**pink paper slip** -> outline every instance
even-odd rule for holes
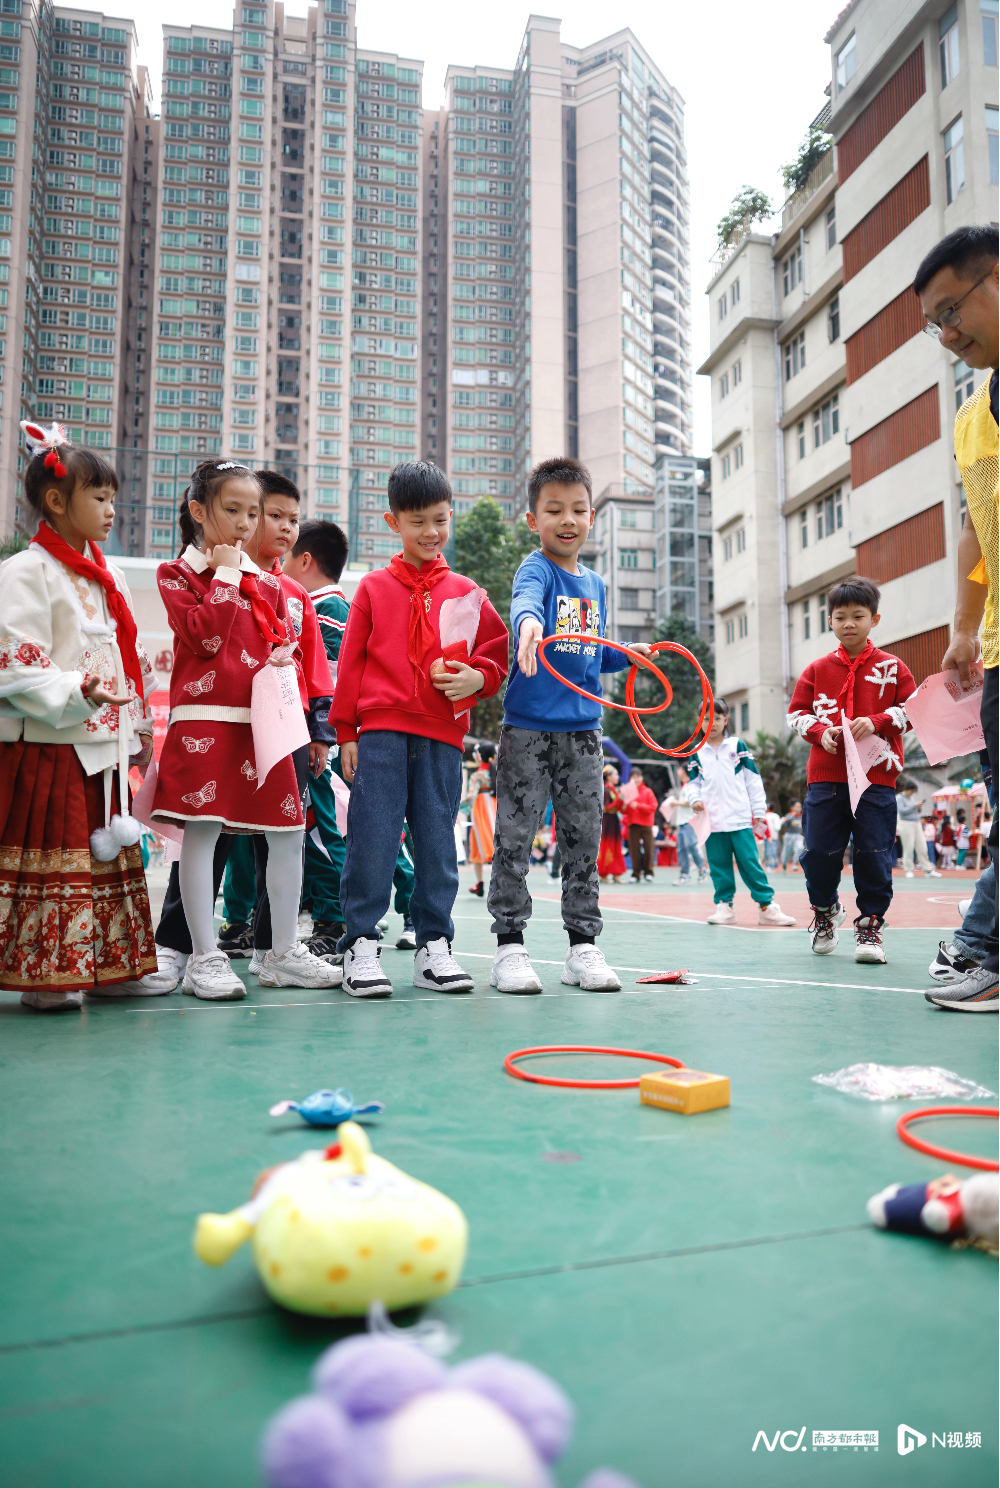
[[[842,736],[844,747],[852,814],[856,813],[858,802],[871,783],[866,773],[887,756],[886,742],[874,733],[859,741],[854,741],[846,714],[842,713]]]
[[[257,673],[252,683],[251,724],[257,773],[257,790],[261,788],[274,765],[308,742],[309,737],[298,689],[295,666],[264,665]]]
[[[711,826],[709,814],[707,810],[693,813],[691,820],[699,846],[703,846],[711,832]]]
[[[157,767],[154,759],[149,764],[146,774],[138,791],[134,796],[132,802],[132,816],[141,823],[149,827],[160,836],[179,844],[183,843],[183,828],[174,824],[152,819],[151,815],[157,778]]]
[[[986,747],[980,716],[983,681],[982,673],[974,674],[974,686],[963,694],[956,670],[930,675],[905,703],[907,716],[931,766],[939,764]]]

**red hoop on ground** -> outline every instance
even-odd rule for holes
[[[907,1130],[908,1126],[913,1121],[940,1116],[957,1115],[997,1119],[999,1109],[963,1106],[944,1106],[935,1108],[925,1108],[907,1113],[900,1117],[896,1125],[897,1133],[904,1143],[917,1150],[940,1160],[987,1171],[1000,1171],[998,1162],[983,1158],[967,1155],[921,1141]]]
[[[636,1058],[669,1065],[679,1069],[685,1068],[683,1062],[672,1057],[639,1050],[593,1046],[539,1046],[521,1049],[510,1054],[505,1058],[504,1068],[510,1075],[528,1082],[569,1088],[608,1089],[638,1088],[640,1078],[621,1080],[578,1080],[534,1075],[517,1068],[514,1061],[533,1055],[565,1052],[599,1054]]]
[[[660,713],[670,706],[673,699],[672,688],[668,679],[648,658],[636,655],[628,646],[599,637],[592,637],[577,633],[549,635],[538,642],[537,659],[554,677],[571,690],[598,705],[627,713],[637,734],[651,750],[672,758],[688,758],[706,742],[714,721],[714,700],[709,679],[695,656],[678,643],[663,641],[654,643],[650,649],[654,654],[667,650],[690,661],[698,673],[702,684],[702,702],[695,730],[681,746],[672,749],[657,745],[640,721],[641,716]],[[620,651],[633,658],[626,682],[626,702],[622,704],[591,694],[559,673],[544,655],[544,648],[550,643],[569,639],[592,640],[595,644]],[[639,666],[653,673],[665,688],[666,696],[663,702],[653,707],[639,708],[635,706],[635,680]]]

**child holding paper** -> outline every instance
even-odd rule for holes
[[[869,634],[879,623],[880,590],[867,578],[853,577],[831,588],[827,597],[831,628],[839,643],[835,651],[804,668],[795,687],[787,722],[812,745],[807,768],[808,787],[803,813],[805,849],[800,861],[805,873],[813,916],[810,928],[813,953],[829,954],[838,946],[838,928],[847,916],[837,897],[844,852],[852,835],[854,840],[853,866],[858,913],[855,923],[855,961],[884,964],[886,960],[881,931],[892,897],[892,853],[897,821],[894,784],[902,768],[902,735],[909,726],[904,705],[915,689],[914,679],[902,660],[875,647]],[[858,771],[857,746],[876,735],[880,748],[866,747],[875,760],[863,772],[870,782],[852,808],[849,766]],[[842,716],[847,718],[851,739],[845,742]]]
[[[269,851],[266,877],[272,920],[272,948],[263,956],[263,970],[279,975],[281,985],[327,987],[339,984],[340,973],[297,944],[297,920],[302,871],[303,815],[292,755],[277,760],[259,791],[251,719],[252,682],[261,665],[291,665],[295,637],[279,578],[258,568],[241,548],[257,529],[262,490],[250,470],[236,462],[209,461],[196,468],[180,509],[181,532],[187,544],[179,560],[159,565],[157,580],[175,639],[170,691],[170,725],[161,755],[152,816],[184,825],[184,838],[179,869],[181,898],[194,949],[184,972],[183,991],[207,1000],[235,1000],[245,996],[245,987],[215,943],[213,857],[220,833],[266,833]]]
[[[402,548],[386,567],[363,576],[352,603],[338,660],[337,682],[330,719],[336,728],[344,779],[353,785],[340,893],[347,933],[342,941],[345,992],[363,998],[391,996],[393,986],[380,967],[377,923],[388,907],[404,818],[409,823],[415,850],[415,881],[410,906],[417,947],[412,984],[446,993],[470,991],[474,982],[451,957],[452,911],[459,882],[454,828],[462,789],[462,748],[475,698],[494,696],[505,678],[508,634],[500,617],[472,580],[453,573],[441,553],[449,534],[452,494],[446,475],[434,465],[415,461],[396,466],[389,475],[387,524],[401,538]]]

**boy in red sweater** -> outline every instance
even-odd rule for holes
[[[410,908],[417,946],[412,983],[417,987],[445,992],[471,991],[473,981],[450,956],[454,930],[451,912],[459,884],[454,829],[461,796],[463,739],[471,723],[469,710],[456,712],[456,705],[496,694],[507,672],[507,631],[499,615],[484,596],[468,645],[469,659],[443,661],[440,634],[442,605],[477,592],[474,582],[451,571],[441,552],[449,536],[452,492],[443,471],[423,461],[397,465],[389,475],[387,523],[403,543],[387,567],[363,576],[351,605],[338,660],[338,678],[329,720],[336,728],[344,779],[353,785],[340,892],[346,932],[338,947],[344,954],[344,990],[354,997],[389,997],[393,986],[380,969],[377,925],[389,905],[396,859],[404,820],[409,823],[415,850],[415,876]]]
[[[857,902],[855,961],[866,963],[886,963],[881,931],[892,896],[891,852],[896,834],[895,781],[902,768],[902,735],[909,727],[903,703],[915,690],[914,678],[901,660],[876,648],[868,635],[879,622],[880,591],[872,581],[854,576],[831,589],[827,597],[831,628],[840,643],[837,650],[806,667],[796,683],[787,722],[812,745],[807,772],[808,787],[803,812],[804,851],[799,859],[805,874],[814,916],[810,929],[815,954],[829,954],[838,944],[837,930],[847,916],[837,897],[844,852],[853,833],[853,865]],[[852,815],[840,713],[846,714],[855,741],[876,733],[883,742],[883,757],[867,771],[870,782]]]
[[[632,882],[654,881],[654,832],[653,827],[657,805],[655,794],[645,783],[642,771],[633,769],[629,782],[637,785],[637,790],[630,797],[622,816],[628,827],[629,851],[632,867]]]

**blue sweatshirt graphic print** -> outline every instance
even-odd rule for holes
[[[536,550],[523,561],[515,576],[512,593],[510,634],[513,655],[504,702],[504,721],[508,726],[550,732],[572,732],[600,728],[603,710],[553,678],[539,661],[537,675],[527,679],[518,667],[516,656],[520,624],[526,618],[536,618],[542,625],[544,635],[566,636],[546,648],[545,656],[564,677],[597,696],[601,696],[600,674],[624,669],[631,665],[626,655],[599,645],[606,623],[606,588],[598,574],[580,564],[574,576]]]

